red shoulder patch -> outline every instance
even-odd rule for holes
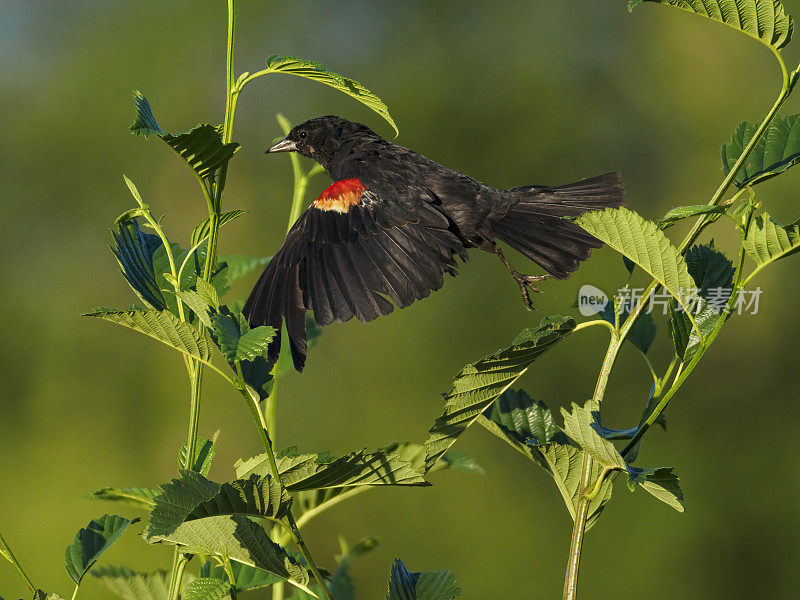
[[[314,208],[325,211],[333,211],[341,213],[347,212],[354,206],[361,202],[363,193],[367,192],[367,188],[356,178],[337,181],[324,190],[312,204]]]

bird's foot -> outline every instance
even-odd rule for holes
[[[530,292],[541,293],[538,287],[533,284],[544,280],[551,276],[549,274],[539,275],[526,275],[512,270],[512,275],[519,286],[525,307],[529,311],[533,310],[530,294]]]

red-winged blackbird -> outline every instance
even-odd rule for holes
[[[297,126],[267,153],[293,151],[319,162],[334,181],[296,221],[281,247],[264,270],[245,304],[244,312],[252,326],[268,324],[279,331],[269,349],[270,367],[278,360],[281,330],[285,318],[294,367],[300,372],[305,364],[307,347],[305,314],[309,309],[320,326],[356,318],[365,323],[425,297],[443,286],[443,273],[457,275],[456,256],[466,262],[468,248],[477,248],[498,255],[520,286],[526,307],[530,308],[528,288],[545,277],[567,278],[600,242],[568,219],[587,211],[623,205],[623,188],[618,171],[560,186],[525,186],[506,190],[494,188],[403,147],[388,142],[363,125],[333,116],[322,116]],[[520,274],[508,261],[494,240],[501,240],[542,267],[548,274],[533,276]]]

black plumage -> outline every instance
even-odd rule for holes
[[[267,324],[280,331],[285,320],[295,369],[302,370],[307,352],[305,314],[311,309],[319,326],[356,318],[365,323],[425,297],[442,287],[444,274],[457,275],[457,257],[466,262],[468,248],[478,248],[498,255],[518,282],[526,305],[530,308],[529,290],[538,291],[532,284],[549,276],[564,279],[602,243],[565,217],[573,217],[590,210],[622,206],[624,190],[617,171],[562,186],[526,186],[506,190],[494,188],[403,147],[388,142],[363,125],[328,115],[299,125],[267,152],[295,151],[320,163],[334,182],[297,220],[280,248],[262,274],[243,308],[252,326]],[[502,241],[542,267],[548,274],[536,276],[520,274],[506,259],[495,240]],[[273,365],[280,352],[280,334],[269,348],[269,362]]]

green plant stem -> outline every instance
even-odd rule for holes
[[[75,588],[71,597],[71,600],[76,600],[76,599],[78,595],[79,588],[79,584],[76,584]]]
[[[252,389],[244,385],[242,378],[241,364],[237,362],[236,366],[242,386],[240,390],[250,409],[259,430],[260,436],[269,461],[272,473],[276,480],[283,487],[272,443],[269,437],[267,426],[259,404],[259,398]],[[290,508],[287,513],[286,518],[296,543],[315,579],[323,591],[328,600],[334,600],[300,533],[297,523]]]
[[[172,580],[168,596],[168,600],[175,600],[179,599],[182,580],[185,569],[190,559],[186,554],[180,554],[175,570],[175,575]]]
[[[282,581],[275,583],[272,587],[272,600],[283,600],[284,596],[284,585]]]
[[[0,554],[9,560],[14,566],[23,580],[31,591],[35,592],[37,588],[36,587],[26,573],[14,555],[11,549],[6,542],[0,533]]]
[[[584,451],[584,457],[582,467],[580,489],[582,493],[581,498],[576,509],[569,552],[563,592],[563,600],[574,600],[577,596],[577,589],[581,552],[591,500],[589,488],[593,462],[589,453]],[[592,400],[600,404],[603,399],[613,365],[623,340],[615,329],[611,336],[607,350],[598,378]]]

